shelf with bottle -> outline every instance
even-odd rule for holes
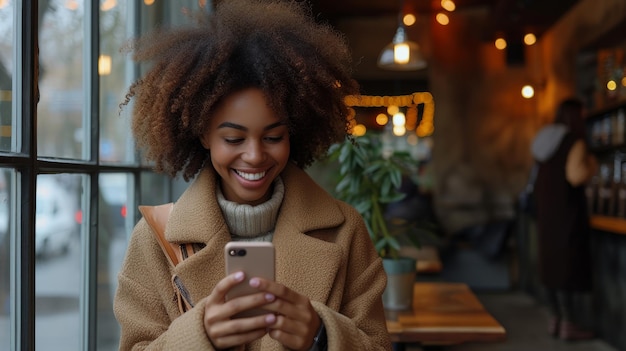
[[[626,235],[626,219],[622,218],[605,216],[597,215],[592,215],[590,218],[590,224],[592,228],[603,231],[617,234]]]
[[[626,149],[626,102],[589,114],[586,120],[587,138],[588,143],[591,150],[596,153],[603,153],[610,152],[617,149]]]
[[[592,178],[586,187],[586,194],[588,209],[591,219],[591,227],[598,229],[618,233],[626,235],[626,153],[619,151],[615,151],[609,156],[605,156],[599,159],[599,163],[598,171]]]

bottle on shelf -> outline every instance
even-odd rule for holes
[[[612,187],[612,183],[611,166],[609,163],[602,163],[600,166],[600,180],[598,194],[597,213],[601,215],[611,216],[610,207]]]
[[[622,166],[623,154],[619,152],[615,152],[613,156],[613,175],[610,184],[610,192],[609,196],[608,205],[607,215],[612,216],[616,216],[618,211],[618,206],[619,192],[621,184],[622,176]]]
[[[625,108],[621,108],[616,112],[617,126],[616,130],[614,134],[616,135],[619,140],[620,141],[616,144],[619,145],[623,145],[626,141],[626,115],[624,109]],[[623,89],[626,90],[626,87]]]
[[[621,178],[618,190],[618,197],[617,216],[621,218],[626,218],[626,162],[621,163]]]

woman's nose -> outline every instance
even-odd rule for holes
[[[245,161],[252,164],[257,163],[264,161],[265,156],[265,152],[261,143],[256,141],[252,141],[248,143],[248,144],[242,158]]]

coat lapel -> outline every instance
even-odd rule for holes
[[[276,226],[273,242],[275,246],[277,260],[276,267],[278,280],[290,288],[317,301],[326,302],[328,298],[334,282],[343,261],[343,255],[340,246],[313,236],[336,227],[343,223],[345,219],[334,199],[310,178],[302,169],[289,165],[282,174],[285,185],[285,195]]]

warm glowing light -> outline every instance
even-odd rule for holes
[[[495,47],[499,50],[503,50],[507,47],[507,43],[505,39],[503,38],[497,38],[495,41]]]
[[[198,0],[198,4],[200,8],[205,8],[207,4],[207,1],[205,0]]]
[[[394,61],[399,64],[405,64],[409,62],[410,54],[410,49],[408,44],[404,43],[394,44]]]
[[[393,129],[393,134],[397,136],[402,136],[406,133],[406,129],[403,125],[401,126],[394,126]]]
[[[622,86],[626,87],[626,77],[623,77],[621,81]]]
[[[527,33],[524,37],[524,43],[529,46],[535,44],[537,39],[535,35],[532,33]]]
[[[144,0],[144,4],[148,6],[153,5],[155,1],[156,0]]]
[[[404,25],[408,26],[412,26],[416,22],[416,18],[415,15],[411,14],[406,14],[405,16],[404,14],[403,21]]]
[[[104,12],[108,11],[112,9],[117,5],[117,1],[115,0],[104,0],[106,1],[102,2],[100,9]]]
[[[534,95],[534,88],[530,85],[526,85],[522,88],[521,92],[522,96],[527,99],[529,99],[533,97]]]
[[[381,113],[377,115],[375,120],[377,124],[383,126],[387,124],[389,119],[387,115],[383,113]]]
[[[606,84],[608,90],[613,91],[617,89],[617,83],[613,80],[611,80],[607,82],[607,86]]]
[[[444,13],[439,13],[436,15],[436,19],[439,24],[444,25],[448,25],[449,23],[449,17]]]
[[[456,8],[454,1],[450,0],[442,0],[441,2],[441,6],[446,10],[450,12],[453,12]]]
[[[417,112],[417,105],[422,105],[423,109],[422,116],[418,122],[416,118],[410,117],[415,120],[416,125],[410,129],[415,128],[415,135],[420,138],[429,136],[433,134],[435,129],[433,120],[435,107],[434,100],[432,94],[428,92],[417,92],[409,95],[389,96],[355,95],[346,96],[344,100],[346,104],[349,108],[350,122],[354,120],[355,112],[352,106],[367,107],[377,107],[395,105],[399,107],[407,107],[407,114],[406,118],[407,124],[410,122],[409,118],[412,113],[411,111]],[[350,131],[355,124],[350,123]]]
[[[111,56],[107,55],[100,55],[98,61],[98,71],[99,75],[103,76],[108,75],[111,73]]]
[[[4,8],[5,7],[9,4],[9,0],[0,0],[0,9]]]
[[[362,124],[358,124],[354,126],[352,130],[352,134],[355,136],[361,136],[365,134],[366,132],[366,127]]]
[[[389,115],[393,115],[399,112],[399,107],[395,105],[389,105],[387,108],[387,112]]]
[[[392,122],[394,126],[394,127],[399,126],[404,126],[406,122],[406,118],[404,113],[401,112],[395,113],[392,118]]]
[[[78,2],[75,0],[67,0],[65,3],[65,7],[70,10],[77,10],[79,6]]]

